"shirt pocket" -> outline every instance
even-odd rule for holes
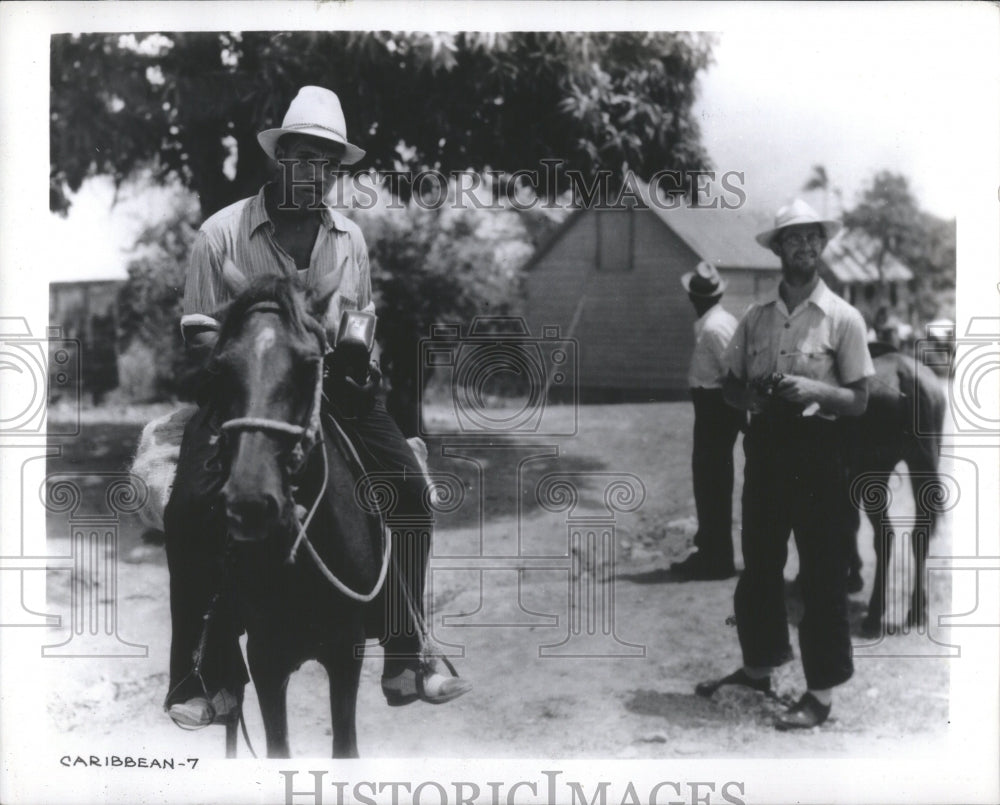
[[[836,383],[835,350],[831,341],[825,333],[817,332],[808,335],[803,341],[798,349],[790,354],[790,373],[814,379],[832,383]]]

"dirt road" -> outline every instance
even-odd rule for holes
[[[809,734],[781,734],[770,725],[778,704],[756,694],[725,689],[710,702],[693,695],[695,682],[739,666],[736,631],[727,624],[735,581],[671,583],[662,571],[686,552],[693,525],[689,473],[691,406],[680,403],[582,407],[577,436],[489,448],[431,441],[431,468],[461,478],[466,502],[439,521],[431,583],[434,637],[455,654],[460,672],[475,682],[475,692],[442,708],[416,704],[399,711],[385,707],[379,688],[380,650],[374,646],[365,662],[359,697],[359,749],[364,757],[496,757],[607,758],[837,756],[848,752],[898,752],[901,744],[921,745],[943,735],[948,720],[948,667],[926,635],[911,633],[873,642],[856,636],[856,675],[839,691],[831,723]],[[160,546],[141,542],[136,521],[122,521],[117,586],[108,593],[117,605],[119,638],[149,648],[146,658],[51,659],[51,687],[46,713],[53,733],[67,749],[112,745],[126,734],[135,753],[222,757],[222,728],[186,734],[172,725],[162,711],[169,641],[168,580]],[[309,663],[293,679],[289,691],[292,753],[301,757],[328,757],[331,742],[325,672]],[[91,459],[65,458],[80,473],[122,462],[123,434],[92,421],[84,426]],[[574,565],[569,534],[583,515],[613,536],[614,556],[598,551]],[[553,472],[567,476],[579,495],[575,510],[541,506],[536,491]],[[637,485],[644,499],[638,510],[608,512],[603,492],[616,478]],[[852,621],[857,628],[869,593],[874,559],[867,522],[861,534],[867,588],[851,599]],[[69,571],[50,572],[48,611],[67,614],[70,602]],[[783,667],[776,679],[779,695],[797,696],[805,687],[799,663]],[[948,580],[941,573],[931,577],[931,620],[951,607]],[[252,691],[248,692],[247,723],[258,752],[263,751],[263,732]],[[52,517],[48,528],[52,553],[67,549],[65,524]],[[68,618],[62,628],[47,630],[50,645],[69,640]],[[947,551],[950,524],[946,518],[934,550]],[[583,617],[582,634],[570,639],[573,612]],[[901,488],[895,505],[904,512],[912,503]],[[596,618],[595,638],[586,639],[587,617]],[[583,594],[575,608],[569,604],[572,585]],[[797,604],[790,592],[790,620],[798,620]],[[933,639],[946,644],[948,634],[932,629]],[[794,555],[785,576],[796,575]]]

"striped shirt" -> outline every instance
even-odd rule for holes
[[[730,372],[738,379],[745,382],[764,378],[775,372],[797,375],[821,381],[831,386],[848,386],[875,373],[868,349],[865,324],[859,311],[831,291],[820,279],[812,293],[790,313],[778,294],[771,301],[750,308],[740,322],[725,354],[725,361]],[[820,416],[834,417],[821,411]]]
[[[193,326],[217,329],[218,321],[212,316],[235,296],[223,280],[222,267],[227,259],[232,261],[248,280],[268,274],[299,276],[307,286],[315,286],[321,277],[337,273],[340,281],[324,323],[327,330],[337,330],[340,311],[358,309],[374,310],[368,253],[364,238],[358,226],[329,206],[321,211],[321,222],[312,251],[308,268],[298,270],[293,259],[274,237],[275,226],[266,212],[263,187],[257,195],[237,202],[217,212],[204,222],[193,244],[186,279],[183,303],[182,329]]]

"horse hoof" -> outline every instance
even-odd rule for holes
[[[927,627],[928,618],[926,612],[921,612],[915,615],[912,609],[907,613],[906,622],[907,628],[924,629]]]
[[[877,638],[883,636],[883,626],[880,619],[871,619],[867,618],[862,622],[861,629],[861,636],[868,638]]]

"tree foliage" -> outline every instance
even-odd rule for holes
[[[953,310],[956,267],[956,239],[955,222],[941,219],[921,209],[905,176],[888,171],[880,171],[862,192],[858,204],[843,215],[846,227],[862,230],[874,238],[882,247],[881,254],[892,253],[915,272],[916,299],[921,317],[926,320],[939,315],[955,315]]]
[[[181,393],[189,368],[185,363],[180,327],[181,309],[185,272],[196,229],[198,212],[196,205],[182,202],[164,219],[146,228],[140,235],[127,268],[128,276],[119,293],[119,352],[126,356],[133,347],[140,347],[135,354],[151,358],[151,387],[143,392],[152,399],[171,398]]]
[[[519,314],[522,295],[519,269],[532,252],[529,235],[520,216],[512,210],[478,209],[470,205],[461,208],[448,204],[432,210],[412,202],[401,209],[378,207],[355,216],[365,233],[369,249],[379,322],[377,331],[382,350],[381,362],[391,380],[387,405],[406,435],[417,434],[419,402],[430,377],[431,367],[420,364],[420,340],[429,337],[432,324],[469,321],[476,316],[498,316]]]
[[[51,208],[66,211],[69,191],[76,191],[87,176],[103,173],[121,181],[142,166],[152,166],[160,180],[175,176],[199,194],[203,216],[255,191],[266,173],[265,158],[254,139],[257,131],[280,124],[285,109],[300,85],[317,84],[336,90],[342,99],[351,139],[369,151],[363,166],[380,170],[434,168],[444,171],[538,169],[540,159],[556,158],[587,176],[606,168],[619,177],[627,166],[644,179],[658,169],[698,170],[710,167],[692,111],[698,73],[710,64],[712,37],[693,33],[525,33],[249,32],[205,33],[54,35],[51,50]]]

